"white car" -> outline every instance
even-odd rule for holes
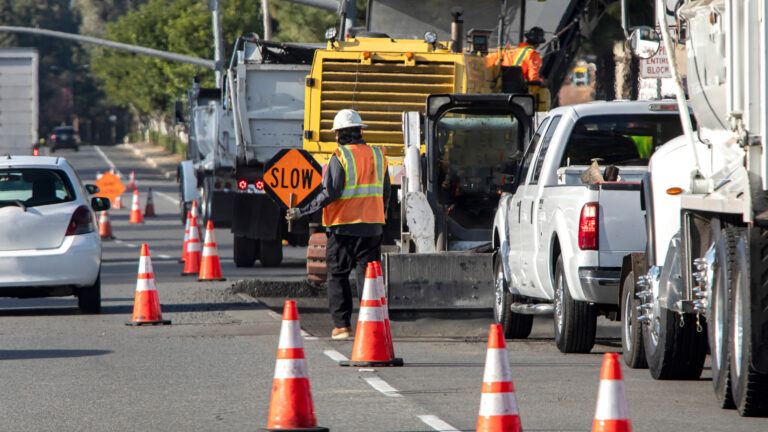
[[[99,189],[92,185],[83,186],[73,167],[64,158],[24,156],[0,156],[0,297],[32,297],[77,296],[79,309],[85,313],[99,313],[101,302],[100,270],[101,264],[101,242],[97,227],[95,212],[110,208],[109,199],[97,197],[89,198],[88,193],[96,193]]]

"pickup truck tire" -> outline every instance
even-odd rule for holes
[[[280,239],[273,240],[260,240],[260,261],[263,267],[279,267],[283,259],[282,240]]]
[[[758,233],[751,232],[749,236],[741,236],[737,241],[734,260],[734,282],[732,290],[731,348],[730,353],[731,357],[730,370],[733,400],[740,416],[758,416],[768,414],[768,374],[760,373],[754,366],[754,349],[762,348],[752,346],[752,333],[760,323],[753,322],[755,317],[750,289],[762,289],[761,294],[765,295],[765,287],[768,282],[768,230],[760,228],[754,228]],[[751,257],[760,258],[756,263]],[[756,282],[751,279],[759,278]]]
[[[233,256],[236,267],[252,267],[258,255],[258,241],[242,236],[234,235]]]
[[[554,320],[555,342],[558,349],[564,353],[588,353],[592,348],[595,341],[597,316],[592,305],[587,302],[574,300],[571,296],[565,277],[563,259],[561,254],[557,260],[555,272],[555,302]]]
[[[707,352],[707,342],[705,333],[697,331],[696,315],[692,314],[685,314],[682,322],[678,313],[665,308],[660,308],[660,315],[652,319],[658,320],[659,330],[658,335],[654,335],[651,330],[651,326],[645,323],[643,325],[643,339],[649,371],[653,378],[659,380],[695,380],[700,378]]]
[[[510,305],[514,302],[523,300],[521,296],[517,296],[510,293],[508,287],[504,274],[500,255],[498,252],[494,259],[495,290],[494,313],[494,319],[496,324],[501,324],[506,339],[523,339],[528,337],[531,333],[533,322],[533,315],[527,315],[515,313],[510,310]]]
[[[624,281],[622,289],[621,308],[623,361],[627,366],[634,369],[647,368],[647,364],[642,339],[642,326],[638,319],[637,307],[641,304],[640,300],[635,295],[636,291],[635,278],[634,272],[629,272]]]
[[[729,228],[720,230],[716,235],[715,249],[716,253],[713,280],[709,297],[707,315],[708,319],[707,326],[711,360],[712,381],[716,398],[721,408],[735,408],[731,391],[729,343],[731,331],[729,312],[735,265],[735,246],[740,234],[738,229]]]

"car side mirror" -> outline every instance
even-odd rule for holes
[[[92,195],[100,192],[100,188],[98,186],[91,184],[86,184],[85,187],[86,191],[90,194]]]
[[[94,211],[99,212],[109,210],[111,207],[111,203],[109,199],[104,197],[91,197],[91,206]]]
[[[513,177],[509,177],[507,178],[508,182],[507,182],[501,186],[501,192],[504,193],[513,193],[515,188],[514,182],[514,178]]]

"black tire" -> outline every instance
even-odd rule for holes
[[[700,377],[707,352],[706,333],[697,331],[696,318],[694,314],[684,314],[684,326],[680,327],[681,319],[679,314],[661,307],[659,316],[654,318],[658,323],[658,334],[653,334],[651,326],[647,323],[643,323],[643,339],[647,362],[651,376],[658,380],[694,380]]]
[[[565,280],[563,258],[559,256],[556,264],[555,275],[555,306],[554,319],[555,341],[557,348],[564,353],[588,353],[592,348],[595,341],[597,316],[592,305],[587,302],[574,300],[571,296],[567,281]]]
[[[239,236],[235,235],[233,245],[233,257],[236,267],[252,267],[257,257],[257,241],[243,236]]]
[[[646,360],[642,337],[642,326],[638,319],[638,314],[637,307],[641,304],[640,300],[636,297],[636,280],[634,272],[629,272],[625,279],[622,287],[621,306],[623,360],[627,366],[634,369],[647,368],[648,366]]]
[[[532,329],[533,319],[533,315],[526,315],[513,312],[510,309],[511,302],[523,300],[521,296],[517,296],[510,293],[508,287],[507,282],[504,276],[501,259],[501,255],[497,252],[494,261],[495,298],[494,305],[494,320],[496,324],[501,324],[505,338],[512,339],[526,339],[530,334]]]
[[[101,291],[100,270],[96,280],[93,285],[86,287],[80,288],[77,294],[78,306],[81,313],[88,314],[99,314],[101,310]]]
[[[758,228],[753,228],[761,231],[750,233],[750,240],[745,236],[740,236],[737,241],[734,259],[734,281],[732,294],[731,327],[730,371],[733,401],[740,415],[745,416],[768,416],[768,374],[762,374],[754,368],[754,347],[752,343],[752,332],[766,323],[753,322],[751,289],[762,289],[761,294],[765,295],[765,287],[768,282],[767,268],[768,264],[768,231]],[[762,343],[768,343],[763,335]]]
[[[207,176],[203,182],[201,198],[200,203],[200,214],[203,220],[204,225],[209,220],[211,220],[212,214],[212,198],[213,182],[213,178]]]
[[[279,238],[275,240],[261,240],[260,245],[260,261],[263,267],[279,267],[283,258],[282,242]]]
[[[731,392],[729,344],[731,330],[729,315],[729,311],[734,272],[735,247],[739,234],[738,229],[721,229],[715,243],[715,257],[713,281],[710,290],[707,313],[708,319],[707,326],[713,386],[716,398],[721,408],[735,408]]]

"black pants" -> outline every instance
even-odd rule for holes
[[[367,262],[380,260],[380,252],[381,236],[364,237],[344,235],[329,233],[327,241],[326,251],[327,269],[328,274],[327,289],[330,311],[335,328],[351,327],[350,320],[353,308],[351,288],[349,281],[349,276],[354,267],[356,271],[356,277],[358,298],[362,298],[362,293]]]

